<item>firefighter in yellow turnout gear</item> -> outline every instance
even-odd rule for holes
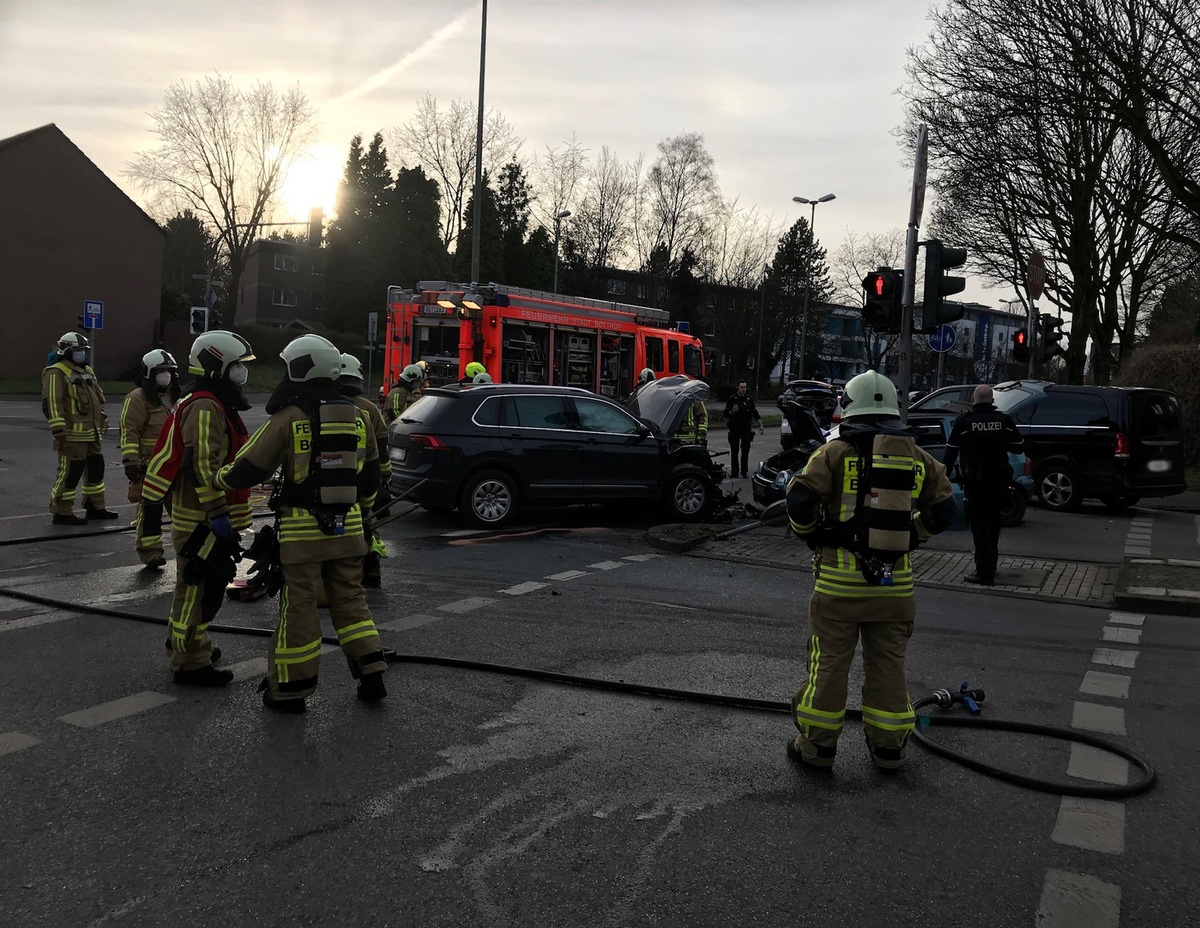
[[[848,675],[859,639],[863,650],[862,715],[872,761],[882,770],[896,770],[904,763],[907,740],[916,723],[905,680],[905,655],[916,617],[910,551],[954,522],[956,507],[944,466],[918,446],[900,421],[895,387],[886,376],[870,371],[852,378],[845,390],[840,437],[819,448],[787,488],[786,505],[792,530],[814,548],[814,588],[809,607],[807,683],[793,696],[794,721],[801,733],[787,745],[790,756],[814,767],[831,767],[846,713]]]
[[[386,697],[383,675],[388,665],[362,589],[362,557],[368,552],[362,518],[375,499],[380,473],[377,439],[364,414],[336,388],[342,362],[339,350],[321,336],[307,335],[292,341],[281,354],[287,365],[287,377],[265,407],[271,416],[217,478],[218,485],[232,489],[253,486],[280,468],[282,481],[277,499],[279,554],[283,579],[278,626],[269,646],[267,675],[262,686],[264,706],[283,712],[303,712],[306,698],[317,689],[321,641],[318,599],[323,587],[340,645],[358,684],[358,698],[373,703]]]
[[[235,574],[235,559],[240,556],[238,533],[251,527],[249,492],[228,492],[214,483],[218,468],[231,461],[248,436],[240,412],[250,408],[241,391],[249,373],[244,362],[254,359],[249,343],[231,331],[213,330],[196,337],[189,356],[189,370],[200,375],[185,391],[160,434],[143,480],[143,542],[148,545],[160,540],[163,501],[171,495],[172,543],[176,556],[176,586],[168,620],[170,664],[175,684],[218,687],[232,683],[234,673],[213,667],[221,652],[213,646],[207,630],[224,602],[226,586]]]
[[[117,519],[118,513],[106,509],[103,460],[100,440],[107,427],[107,417],[104,410],[105,398],[89,361],[90,343],[79,333],[67,332],[59,339],[55,347],[57,359],[45,368],[42,375],[42,408],[51,430],[54,448],[58,456],[58,466],[51,492],[50,507],[53,525],[85,525],[90,520]],[[85,518],[74,514],[76,489],[82,477]]]
[[[373,510],[378,511],[390,501],[391,466],[388,442],[388,427],[379,408],[364,395],[365,386],[362,364],[357,358],[349,354],[342,354],[340,376],[337,382],[338,391],[350,399],[366,418],[369,426],[369,433],[374,436],[378,450],[380,469],[380,485]],[[381,558],[386,556],[386,549],[380,537],[372,531],[366,530],[369,549],[363,560],[363,585],[374,588],[381,587]]]
[[[709,417],[707,407],[703,401],[695,400],[687,411],[682,422],[673,437],[679,441],[688,444],[706,444],[709,424]]]
[[[383,414],[386,422],[390,423],[401,416],[405,409],[419,398],[425,374],[424,369],[417,364],[410,364],[403,369],[397,382],[388,394],[384,404]]]
[[[154,349],[143,356],[136,388],[125,396],[120,415],[120,446],[125,474],[129,482],[128,500],[139,505],[135,519],[135,546],[141,563],[149,568],[158,569],[166,565],[161,535],[148,542],[143,531],[145,523],[142,501],[142,482],[159,435],[170,411],[179,397],[177,365],[173,355],[161,349]]]

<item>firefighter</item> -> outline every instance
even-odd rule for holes
[[[648,367],[642,369],[639,373],[637,381],[637,386],[640,387],[655,380],[656,378],[654,370]]]
[[[697,399],[692,402],[674,436],[679,441],[686,444],[695,444],[706,445],[709,420],[707,407],[703,401]]]
[[[101,450],[101,437],[108,426],[104,408],[105,398],[89,360],[90,343],[83,335],[68,331],[56,342],[54,360],[46,366],[42,375],[42,409],[51,429],[54,449],[58,455],[58,468],[51,492],[50,508],[53,525],[85,525],[90,520],[117,519],[118,513],[107,509],[105,504],[104,461]],[[74,514],[76,489],[83,477],[84,517]]]
[[[171,354],[161,349],[154,349],[143,356],[135,389],[126,395],[123,401],[120,420],[120,443],[124,472],[129,481],[128,500],[138,505],[135,521],[135,546],[141,563],[148,568],[157,570],[167,564],[160,534],[154,543],[147,544],[143,531],[142,480],[162,427],[179,396],[177,363]]]
[[[896,388],[888,378],[872,370],[853,378],[846,386],[839,437],[820,447],[787,486],[786,507],[792,530],[814,549],[814,590],[809,605],[807,681],[793,698],[793,716],[800,733],[788,745],[788,754],[807,765],[824,769],[833,765],[846,708],[848,676],[858,640],[862,640],[864,672],[862,711],[867,743],[874,764],[883,771],[901,768],[915,720],[905,681],[905,654],[915,617],[910,549],[952,524],[957,509],[944,467],[916,444],[899,419]]]
[[[404,410],[419,397],[424,374],[423,368],[416,364],[410,364],[404,368],[397,383],[388,394],[384,406],[384,415],[386,422],[390,423],[401,416]]]
[[[383,678],[387,665],[362,587],[362,559],[368,550],[362,515],[371,508],[379,483],[378,443],[366,417],[336,386],[343,360],[337,348],[321,336],[305,335],[292,341],[282,352],[288,375],[266,405],[270,417],[217,477],[218,485],[231,489],[252,487],[282,467],[282,481],[276,500],[278,547],[283,579],[278,626],[269,646],[267,675],[260,686],[264,707],[283,712],[304,712],[306,698],[317,689],[321,639],[318,598],[324,590],[342,650],[358,683],[358,698],[373,703],[387,696]]]
[[[145,543],[153,543],[161,520],[162,502],[171,493],[172,545],[176,554],[176,586],[168,620],[170,664],[175,684],[220,687],[233,681],[233,672],[213,667],[220,650],[213,647],[208,630],[222,603],[240,551],[238,533],[251,527],[249,491],[227,492],[215,483],[216,472],[244,445],[248,434],[240,413],[250,408],[241,390],[249,375],[245,362],[255,359],[248,341],[230,331],[212,330],[196,337],[189,355],[189,371],[200,376],[184,393],[163,428],[146,471],[142,488]]]
[[[340,374],[337,383],[339,392],[350,399],[364,414],[370,427],[370,433],[376,441],[380,466],[380,485],[374,508],[376,512],[386,507],[391,498],[390,487],[391,467],[388,443],[388,428],[379,409],[364,396],[364,381],[361,361],[349,354],[342,354]],[[377,588],[381,586],[381,559],[386,553],[382,540],[374,531],[367,529],[366,534],[369,539],[370,548],[363,560],[363,586]]]
[[[477,361],[472,361],[467,364],[464,370],[464,375],[459,381],[460,385],[465,386],[474,383],[475,379],[479,374],[486,373],[486,367],[481,363]]]
[[[483,371],[475,375],[472,381],[473,385],[493,384],[493,378],[485,371]]]

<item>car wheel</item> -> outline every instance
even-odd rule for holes
[[[1000,511],[1000,522],[1003,527],[1011,527],[1019,525],[1023,521],[1027,506],[1025,494],[1010,484],[1002,501]]]
[[[1046,508],[1059,511],[1073,511],[1079,509],[1082,504],[1081,489],[1077,475],[1070,467],[1059,465],[1049,465],[1039,470],[1035,482],[1040,500]]]
[[[466,522],[478,528],[498,528],[508,523],[514,518],[518,508],[519,496],[516,481],[509,475],[500,471],[483,471],[468,478],[461,492],[459,508]]]
[[[1128,508],[1139,502],[1140,497],[1133,495],[1121,496],[1113,495],[1101,496],[1101,502],[1108,508],[1115,511],[1120,511]]]
[[[699,471],[686,471],[673,477],[668,481],[665,500],[667,510],[671,518],[681,522],[697,522],[706,518],[712,507],[714,499],[713,487],[709,480]]]

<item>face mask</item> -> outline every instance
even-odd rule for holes
[[[163,371],[157,373],[155,376],[155,384],[160,388],[165,388],[169,386],[171,382],[171,372]]]
[[[228,371],[228,378],[231,383],[237,386],[242,386],[248,381],[248,370],[244,365],[239,362],[234,364]]]
[[[87,354],[86,350],[75,350],[71,352],[71,358],[74,363],[79,364],[84,364],[87,358]]]

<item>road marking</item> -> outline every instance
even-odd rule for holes
[[[1103,630],[1103,640],[1128,644],[1140,644],[1141,629],[1117,627],[1106,627]]]
[[[41,743],[39,738],[18,732],[0,733],[0,756],[17,752]]]
[[[498,592],[513,596],[523,595],[546,587],[549,584],[533,581],[527,581],[509,588],[503,589]]]
[[[1123,708],[1083,702],[1075,702],[1072,723],[1073,728],[1109,734],[1126,735],[1125,716]]]
[[[152,691],[145,691],[60,717],[59,721],[81,728],[92,728],[175,701],[174,697]]]
[[[1129,762],[1117,755],[1105,750],[1076,742],[1072,742],[1067,774],[1073,777],[1117,785],[1127,785],[1129,781]]]
[[[1121,888],[1117,885],[1106,883],[1093,876],[1052,869],[1047,872],[1035,919],[1038,928],[1119,928],[1120,918]]]
[[[1144,624],[1146,616],[1143,614],[1136,614],[1124,612],[1111,612],[1109,619],[1110,623],[1135,626],[1140,626]]]
[[[404,631],[412,629],[441,620],[444,617],[417,613],[387,623],[377,624],[377,628],[393,631]]]
[[[235,682],[239,682],[257,677],[265,676],[267,672],[267,661],[265,657],[259,657],[232,664],[227,668],[233,672]]]
[[[1125,850],[1125,807],[1123,803],[1089,798],[1063,796],[1055,827],[1051,837],[1056,843],[1103,853],[1120,854]]]
[[[1125,675],[1107,673],[1099,671],[1087,671],[1079,690],[1082,693],[1112,698],[1128,698],[1131,678]]]
[[[73,614],[57,612],[55,613],[30,616],[0,622],[0,632],[4,632],[60,622],[72,618]]]
[[[619,568],[626,566],[623,562],[617,561],[603,561],[598,563],[587,565],[591,568],[605,571]]]
[[[437,607],[438,610],[456,614],[460,614],[483,608],[496,602],[495,599],[483,597],[471,597],[446,604]]]
[[[1130,669],[1135,667],[1139,652],[1135,651],[1109,649],[1105,648],[1096,648],[1093,654],[1092,663],[1115,666]]]
[[[629,555],[624,557],[623,560],[638,562],[642,562],[661,557],[661,555],[654,553],[647,554]]]
[[[590,571],[569,570],[553,575],[549,575],[544,579],[559,581],[564,581],[590,575]]]

